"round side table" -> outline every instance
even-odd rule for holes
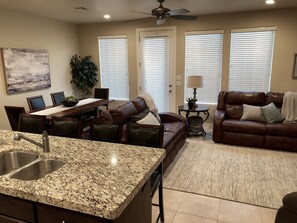
[[[187,104],[185,104],[183,105],[178,106],[178,112],[181,116],[181,112],[186,112],[186,117],[189,128],[189,136],[194,135],[202,135],[203,137],[207,134],[206,133],[203,127],[203,123],[208,119],[209,115],[209,109],[207,106],[203,105],[196,105],[191,109],[190,110]],[[202,113],[206,115],[207,116],[203,119],[200,115],[200,113]],[[189,117],[190,113],[196,113],[196,116],[190,116]]]

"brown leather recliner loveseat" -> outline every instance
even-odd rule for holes
[[[184,117],[175,113],[169,112],[164,113],[159,113],[161,120],[161,124],[164,125],[164,134],[163,139],[162,148],[166,150],[166,156],[163,162],[163,167],[164,171],[166,170],[177,154],[186,141],[188,133],[188,129],[186,121]],[[147,113],[148,108],[145,102],[142,98],[138,97],[132,101],[128,102],[124,104],[108,110],[102,111],[99,118],[106,122],[107,121],[114,124],[119,124],[123,125],[123,136],[121,142],[126,144],[127,137],[127,133],[126,129],[127,127],[127,123],[135,121],[135,118],[143,117],[143,114]]]
[[[281,108],[282,106],[284,93],[279,93],[269,92],[266,94],[263,92],[249,92],[227,91],[223,91],[219,93],[218,100],[217,109],[215,113],[213,128],[213,142],[222,143],[234,145],[238,145],[254,147],[259,147],[273,149],[293,151],[297,151],[297,124],[273,123],[272,124],[263,122],[241,120],[243,112],[243,104],[258,106],[264,106],[273,102],[277,108]]]

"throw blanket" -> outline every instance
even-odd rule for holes
[[[149,93],[145,92],[137,96],[138,97],[143,99],[150,110],[156,117],[159,121],[160,123],[161,121],[161,119],[158,113],[158,110],[152,97]]]
[[[284,124],[285,123],[296,123],[297,121],[297,92],[286,92],[284,95],[282,108],[281,112],[285,118]]]

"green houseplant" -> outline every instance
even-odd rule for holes
[[[91,56],[79,57],[81,56],[75,55],[71,58],[70,64],[71,68],[72,79],[70,83],[76,86],[81,92],[84,98],[85,98],[90,94],[92,89],[98,82],[97,77],[97,73],[98,69],[96,65],[91,60]]]

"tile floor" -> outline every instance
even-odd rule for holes
[[[234,202],[210,197],[194,194],[172,190],[164,189],[165,223],[274,223],[274,221],[277,210],[273,209],[264,208],[256,206]],[[158,212],[158,207],[153,206],[152,222],[155,223]],[[158,204],[158,193],[156,192],[153,202]]]

